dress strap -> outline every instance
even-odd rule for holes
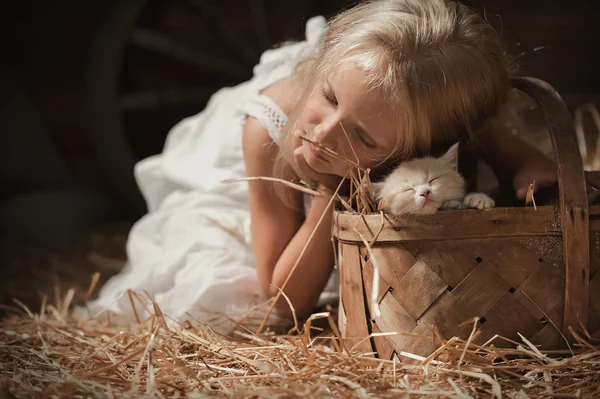
[[[264,95],[260,94],[247,99],[243,107],[243,112],[248,115],[254,117],[268,132],[274,143],[278,144],[282,136],[284,128],[287,122],[288,118],[284,111],[270,98]]]

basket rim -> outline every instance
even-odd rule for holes
[[[495,208],[483,210],[474,209],[452,210],[444,210],[431,215],[419,215],[396,217],[380,213],[371,213],[367,214],[336,209],[333,216],[332,235],[341,241],[363,243],[363,238],[372,243],[394,242],[398,243],[407,242],[490,238],[540,236],[551,236],[562,237],[561,215],[558,206],[541,206],[536,208],[530,207],[521,208],[517,207]],[[600,232],[600,205],[590,206],[590,232]]]

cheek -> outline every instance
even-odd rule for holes
[[[384,199],[386,204],[390,207],[398,209],[399,208],[404,208],[411,205],[415,203],[415,194],[411,191],[405,192],[403,191],[398,193],[391,193]]]
[[[356,155],[356,157],[349,146],[348,150],[352,161],[356,161],[358,157],[359,165],[364,168],[368,168],[373,169],[380,167],[381,162],[381,158],[376,157],[373,152],[365,148],[359,141],[358,144],[356,139],[352,143]],[[348,144],[347,141],[346,139],[346,144]]]
[[[464,186],[461,182],[450,179],[440,179],[440,181],[433,185],[432,189],[435,191],[436,195],[446,198],[451,198],[449,199],[460,197],[464,195]]]
[[[344,157],[353,163],[357,163],[357,158],[352,150],[345,137],[343,132],[340,132],[341,137],[338,137],[336,148],[336,152],[340,155]],[[360,153],[358,160],[359,165],[363,166],[360,162]],[[355,150],[356,152],[356,147]]]
[[[359,165],[364,168],[369,168],[371,169],[377,165],[377,161],[375,161],[372,157],[368,157],[363,154],[359,153],[365,150],[359,149],[361,148],[357,149],[356,148],[355,146],[355,151],[357,152]],[[356,162],[356,157],[352,153],[352,160]]]

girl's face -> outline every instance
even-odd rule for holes
[[[389,104],[385,103],[380,91],[376,89],[368,90],[365,73],[355,66],[342,68],[316,84],[299,115],[296,127],[299,133],[317,142],[365,168],[372,168],[389,155],[394,148],[398,132],[393,128],[394,124]],[[309,166],[320,173],[344,176],[348,169],[348,165],[339,159],[333,158],[306,141],[300,143],[304,157]]]

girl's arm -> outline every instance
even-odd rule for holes
[[[513,134],[497,120],[489,122],[478,138],[478,156],[490,166],[500,181],[505,182],[511,182],[518,199],[524,199],[529,185],[536,179],[536,188],[552,185],[557,181],[557,171],[555,163],[540,151],[519,137]]]
[[[296,209],[290,209],[274,192],[273,182],[261,181],[249,181],[249,201],[252,224],[252,241],[256,259],[258,280],[264,293],[270,296],[275,296],[287,278],[329,202],[327,197],[315,197],[309,213],[304,218],[302,193],[290,188],[286,190],[293,200]],[[296,314],[300,317],[304,316],[312,310],[325,286],[333,268],[334,257],[331,242],[331,233],[332,211],[329,210],[298,265],[283,290],[293,304]],[[253,118],[249,117],[244,130],[243,148],[248,176],[273,176],[273,165],[278,149],[273,143],[266,130]],[[280,297],[275,308],[283,315],[291,316],[292,312],[284,298]]]

